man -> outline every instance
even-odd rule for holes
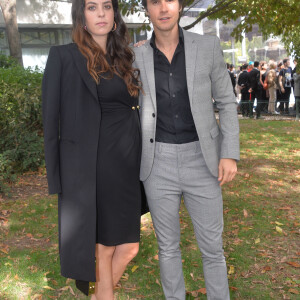
[[[261,116],[262,96],[261,98],[262,91],[262,87],[260,83],[260,72],[258,68],[259,66],[259,62],[255,60],[254,64],[254,68],[249,72],[249,79],[250,89],[249,91],[251,95],[249,102],[249,109],[252,113],[253,115],[253,106],[255,99],[257,99],[256,114],[256,119],[262,118],[261,117]]]
[[[279,107],[280,113],[282,114],[284,113],[289,114],[289,103],[291,91],[292,83],[292,70],[290,66],[290,60],[287,58],[283,60],[283,62],[284,68],[280,71],[279,76],[279,82],[281,94],[281,101]]]
[[[229,300],[229,295],[226,265],[222,247],[223,218],[221,186],[234,178],[237,170],[236,162],[239,158],[239,133],[236,104],[229,76],[225,66],[218,37],[202,36],[182,30],[177,24],[182,7],[182,1],[154,0],[144,0],[143,4],[152,22],[154,30],[151,40],[135,50],[137,67],[139,68],[144,91],[140,98],[141,107],[140,111],[143,141],[140,179],[143,181],[158,242],[161,280],[166,299],[185,300],[185,289],[180,248],[180,230],[179,211],[182,196],[193,223],[198,244],[202,254],[204,273],[208,299]],[[220,127],[216,120],[213,107],[212,98],[217,102],[220,118]]]
[[[250,86],[249,73],[247,70],[248,66],[248,64],[243,64],[242,67],[242,71],[239,76],[238,83],[239,86],[241,91],[241,109],[243,117],[248,117],[253,118],[253,103],[252,105],[249,103],[250,99],[250,95],[249,90]]]
[[[233,71],[234,67],[234,65],[232,64],[227,63],[227,69],[230,76],[231,82],[233,87],[233,91],[235,95],[236,96],[237,96],[236,93],[235,88],[236,84],[236,80],[235,75]]]

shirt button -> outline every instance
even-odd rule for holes
[[[175,98],[175,94],[173,94],[172,97]]]
[[[178,115],[176,113],[175,118],[178,118]]]
[[[155,113],[152,113],[152,117],[155,118]]]
[[[171,76],[174,74],[170,73],[170,77]]]
[[[153,143],[153,139],[151,137],[150,142]]]

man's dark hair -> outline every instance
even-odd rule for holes
[[[142,4],[145,9],[147,10],[147,0],[142,0]],[[183,1],[185,0],[179,0],[177,1],[179,2],[181,9],[183,5]]]
[[[228,63],[226,63],[227,67],[228,70],[230,68],[230,64]]]
[[[229,67],[230,69],[234,68],[234,65],[232,64],[231,63]]]
[[[242,65],[242,70],[246,70],[248,68],[248,64],[246,63]]]
[[[254,67],[257,68],[259,65],[259,61],[255,61],[254,63]]]
[[[288,61],[288,59],[286,58],[284,59],[283,60],[283,64],[285,65]]]
[[[282,62],[279,62],[277,66],[279,69],[282,65]]]

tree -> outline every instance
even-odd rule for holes
[[[188,30],[205,18],[216,19],[220,19],[225,24],[232,20],[239,21],[231,34],[237,41],[242,39],[242,32],[251,32],[253,25],[257,24],[264,37],[272,35],[281,37],[285,47],[288,52],[296,57],[300,57],[300,22],[299,18],[300,12],[300,0],[216,0],[213,5],[209,6],[205,11],[200,12],[196,20],[183,28]],[[140,11],[141,4],[141,0],[121,0],[121,6],[123,15]],[[201,0],[186,0],[184,3],[185,7],[192,7],[203,1]]]
[[[216,19],[217,18],[221,19],[223,23],[227,23],[231,20],[235,20],[242,19],[234,29],[232,33],[236,40],[241,40],[242,36],[242,32],[251,32],[253,25],[257,24],[263,36],[267,37],[271,35],[276,36],[281,36],[281,39],[284,44],[286,50],[292,55],[296,57],[300,57],[300,21],[299,17],[300,13],[300,0],[240,0],[232,3],[220,11],[217,12],[209,17]],[[223,0],[216,0],[216,6],[218,3],[225,2]]]
[[[0,0],[0,5],[3,15],[6,27],[6,31],[9,47],[10,52],[10,56],[16,58],[19,63],[19,64],[23,66],[22,55],[22,51],[20,37],[18,30],[17,18],[16,13],[16,0]]]

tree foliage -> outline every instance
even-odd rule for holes
[[[257,24],[262,34],[266,37],[272,35],[281,37],[287,51],[291,54],[299,58],[300,56],[300,0],[216,0],[213,5],[209,6],[205,11],[201,11],[195,21],[184,28],[188,30],[205,18],[216,19],[220,19],[225,24],[231,21],[239,21],[231,34],[237,41],[242,39],[242,32],[251,32],[253,25]],[[121,0],[121,7],[123,15],[137,12],[141,10],[141,0]],[[185,7],[192,7],[196,4],[201,4],[201,0],[187,0],[183,3]]]

